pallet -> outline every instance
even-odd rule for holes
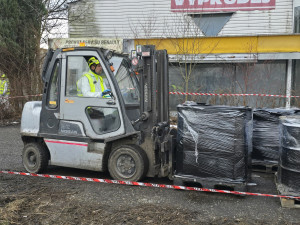
[[[281,204],[282,207],[285,208],[300,208],[300,200],[290,199],[284,198],[280,198]]]
[[[198,187],[202,188],[211,189],[225,190],[243,192],[247,192],[248,188],[247,183],[236,183],[220,181],[207,179],[201,178],[195,178],[179,176],[175,175],[173,180],[174,184],[174,185],[183,186]]]
[[[253,162],[252,165],[252,171],[266,173],[276,173],[278,169],[278,164],[276,163],[257,162]]]
[[[279,195],[288,196],[299,196],[300,194],[296,192],[291,189],[289,189],[285,186],[279,183],[278,184],[277,175],[276,173],[275,178],[275,182],[277,190]],[[280,198],[281,206],[284,208],[300,208],[300,200],[291,199],[287,198]]]

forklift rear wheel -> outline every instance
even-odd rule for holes
[[[26,170],[31,173],[39,173],[43,171],[47,168],[49,159],[47,151],[40,143],[30,143],[25,145],[22,156],[23,164]]]
[[[146,174],[148,170],[148,159],[146,154],[143,149],[137,146],[133,145],[123,145],[113,149],[109,157],[108,164],[108,168],[109,172],[113,179],[127,181],[138,181],[142,179]]]

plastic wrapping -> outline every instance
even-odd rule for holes
[[[295,149],[282,147],[281,152],[281,165],[286,168],[294,170],[300,171],[300,151],[299,149]]]
[[[252,147],[252,109],[245,107],[213,106],[193,103],[186,103],[177,107],[178,111],[178,123],[176,163],[176,174],[194,176],[200,178],[204,178],[227,182],[244,182],[248,180],[250,171],[248,169]]]
[[[300,193],[300,116],[284,116],[280,118],[280,137],[279,164],[278,175],[277,173],[278,182],[286,187],[290,190]]]
[[[278,163],[279,155],[279,126],[280,116],[288,115],[292,115],[299,112],[299,109],[268,109],[255,109],[253,112],[253,153],[252,155],[253,163],[257,162],[272,163]]]

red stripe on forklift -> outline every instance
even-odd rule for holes
[[[52,143],[62,144],[73,145],[82,146],[87,147],[88,145],[89,144],[84,144],[71,142],[67,142],[59,141],[49,140],[45,139],[45,142]]]
[[[252,193],[248,192],[230,191],[226,190],[210,189],[203,188],[189,187],[183,186],[169,185],[161,184],[147,183],[137,182],[127,181],[111,180],[107,179],[87,178],[81,177],[65,176],[57,175],[39,174],[20,172],[4,171],[0,171],[0,174],[10,174],[28,176],[38,177],[51,178],[62,179],[66,180],[81,181],[96,182],[100,183],[113,184],[119,184],[133,186],[140,186],[153,187],[169,189],[184,190],[203,192],[210,192],[226,194],[242,195],[255,196],[267,197],[282,198],[300,200],[300,195],[299,197],[295,196],[277,195],[270,194]]]

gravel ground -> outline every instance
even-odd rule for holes
[[[195,192],[143,187],[135,187],[119,185],[32,177],[4,174],[0,174],[0,224],[176,224],[300,224],[300,209],[281,208],[279,199],[275,198],[248,196],[244,197],[226,194]],[[25,172],[21,160],[21,153],[23,146],[19,133],[20,127],[17,125],[0,127],[0,170],[21,171]],[[250,192],[277,194],[273,174],[253,173],[253,181],[259,185],[250,188]],[[53,174],[68,175],[86,177],[109,178],[107,174],[60,167],[49,167],[47,174]],[[172,184],[168,179],[148,178],[145,182]]]

